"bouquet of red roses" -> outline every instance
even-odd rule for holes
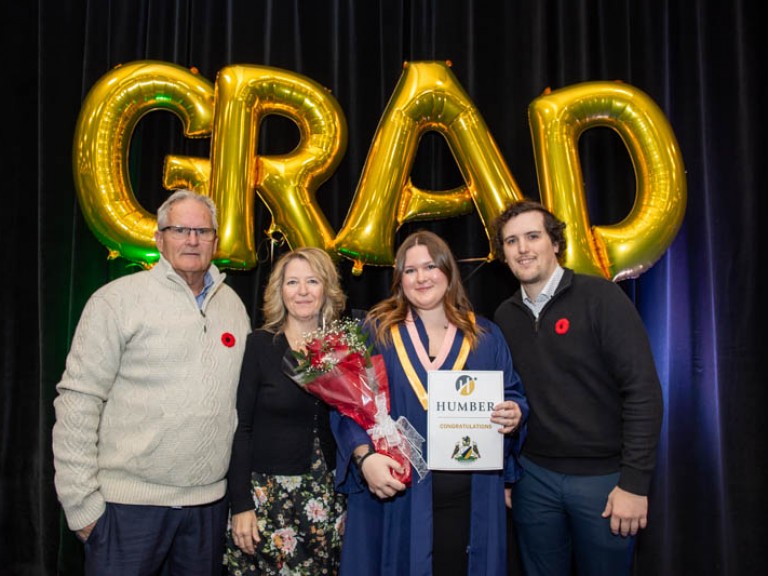
[[[341,319],[304,336],[303,351],[293,353],[296,362],[288,364],[286,372],[297,384],[356,422],[369,434],[377,452],[385,454],[396,460],[405,472],[395,476],[406,485],[411,484],[413,468],[422,479],[428,470],[420,450],[424,439],[404,416],[394,422],[389,413],[389,391],[386,371],[383,359],[380,355],[371,356],[371,348],[367,345],[359,324],[351,319]]]

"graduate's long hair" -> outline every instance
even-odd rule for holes
[[[443,304],[447,318],[461,330],[474,350],[482,330],[475,322],[473,310],[462,283],[457,263],[447,243],[433,232],[422,230],[410,234],[399,247],[395,257],[394,272],[391,287],[391,296],[372,307],[366,316],[366,323],[374,333],[377,343],[388,345],[391,341],[391,326],[404,322],[410,306],[402,287],[402,280],[407,250],[420,244],[426,247],[434,263],[447,276],[448,286],[443,299]]]

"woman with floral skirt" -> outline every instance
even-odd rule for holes
[[[299,350],[305,335],[338,318],[346,302],[334,263],[325,251],[315,248],[300,248],[282,256],[275,264],[264,295],[264,325],[248,336],[239,385],[237,401],[238,420],[228,477],[230,500],[230,528],[227,534],[227,549],[224,561],[230,575],[264,574],[323,575],[337,574],[345,516],[345,497],[334,490],[335,444],[329,425],[329,410],[324,403],[295,384],[284,371],[284,358]]]

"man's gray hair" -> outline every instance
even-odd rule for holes
[[[169,212],[174,203],[184,200],[191,199],[198,201],[210,211],[212,226],[216,231],[218,229],[217,218],[217,212],[215,204],[210,197],[203,195],[191,190],[186,189],[182,189],[176,191],[164,201],[157,211],[157,226],[159,230],[167,225]]]

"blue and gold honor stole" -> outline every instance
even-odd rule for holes
[[[399,360],[413,390],[420,402],[424,410],[428,410],[428,394],[412,363],[400,332],[401,325],[392,325],[390,329],[393,342]],[[460,370],[464,367],[470,351],[470,345],[468,339],[461,334],[462,342],[456,358],[451,369],[455,371]],[[470,313],[470,319],[474,324],[474,315]]]

